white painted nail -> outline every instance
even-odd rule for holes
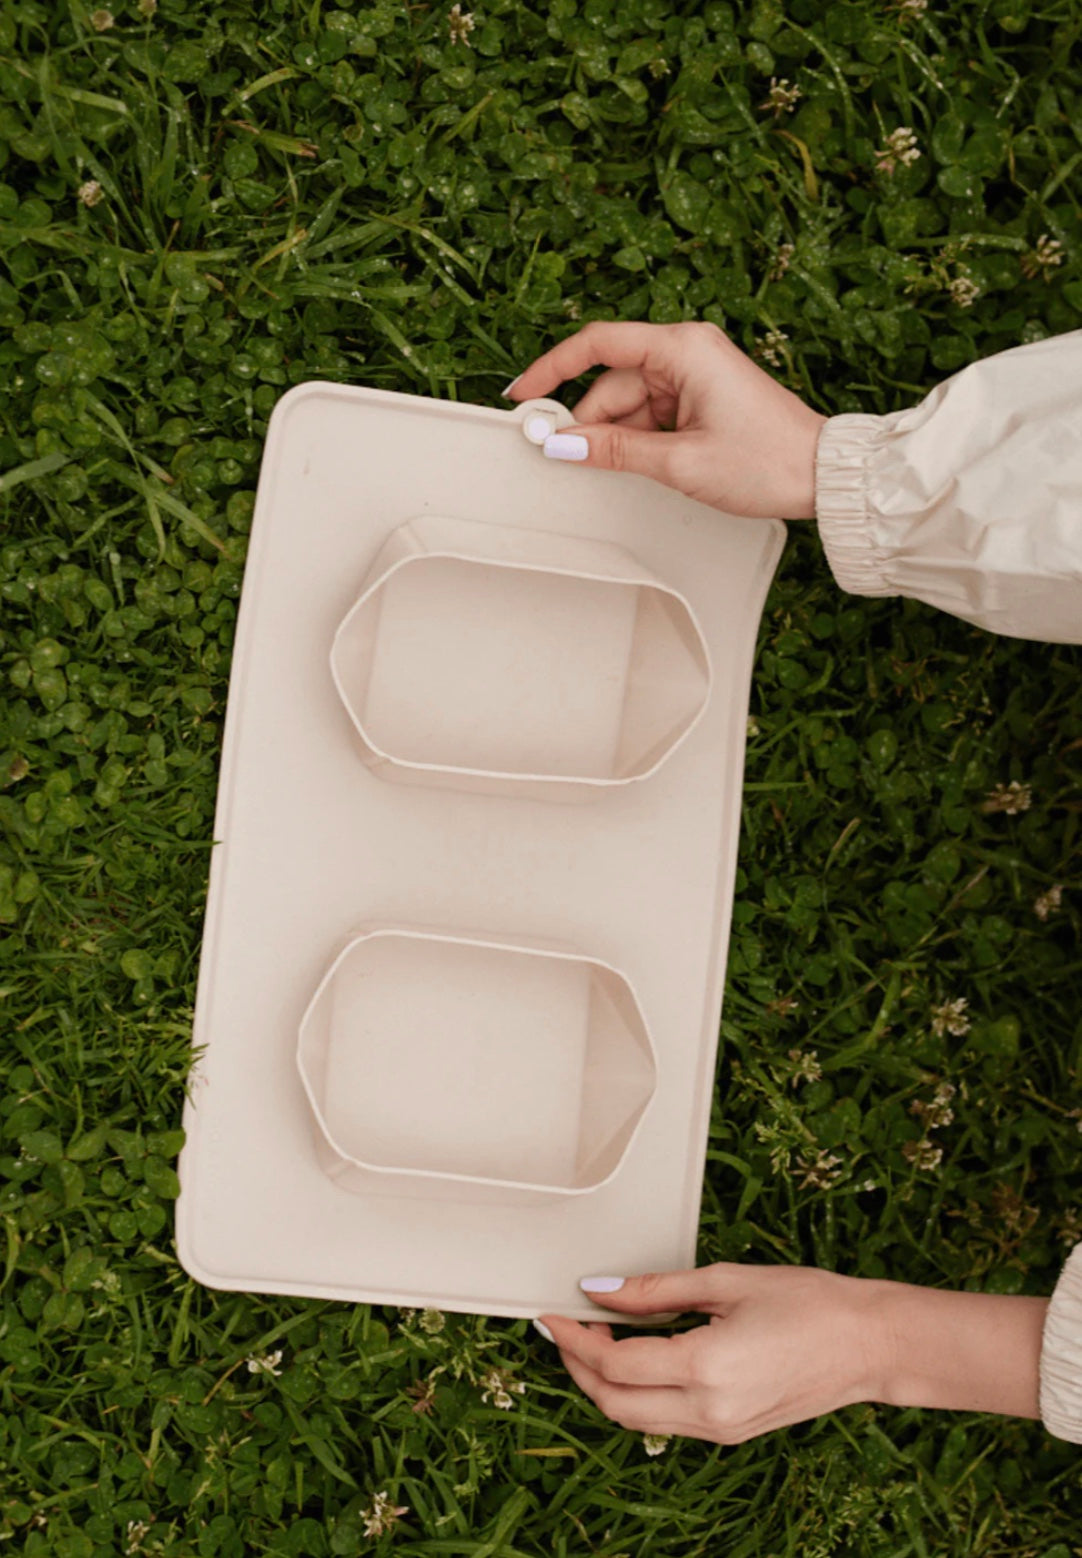
[[[546,457],[555,459],[575,461],[585,460],[589,453],[589,445],[586,438],[576,434],[554,433],[547,438],[543,446],[543,452]]]
[[[588,1293],[609,1293],[617,1291],[623,1287],[625,1279],[621,1277],[589,1277],[581,1279],[579,1284],[581,1289]]]
[[[509,396],[523,375],[520,374],[508,384],[501,394],[505,398]]]
[[[555,1340],[550,1330],[542,1321],[534,1319],[532,1323],[534,1327],[548,1342],[553,1343]]]

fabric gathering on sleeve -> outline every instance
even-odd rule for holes
[[[1042,1423],[1049,1433],[1058,1438],[1082,1444],[1082,1242],[1074,1247],[1055,1286],[1045,1318],[1039,1366],[1039,1405]]]
[[[817,519],[826,557],[841,589],[867,596],[901,595],[921,601],[995,633],[1047,642],[1082,643],[1082,334],[1080,330],[1010,349],[973,364],[941,383],[916,406],[884,415],[853,413],[827,418],[818,437],[815,480]]]

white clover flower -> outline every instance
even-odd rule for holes
[[[281,1374],[280,1364],[283,1356],[282,1351],[279,1349],[264,1356],[252,1356],[247,1359],[248,1372],[253,1374],[264,1373],[276,1376]]]
[[[942,1037],[947,1033],[959,1037],[964,1035],[970,1031],[971,1021],[965,1014],[968,1003],[966,997],[945,1001],[931,1009],[931,1025],[933,1034],[937,1037]]]
[[[77,199],[88,208],[97,205],[104,197],[104,192],[99,182],[93,179],[82,182],[77,192]]]
[[[92,27],[99,32],[103,32],[115,26],[115,19],[112,13],[107,9],[102,8],[92,12],[89,19]]]
[[[813,1050],[805,1051],[795,1048],[788,1051],[788,1058],[794,1063],[794,1070],[791,1080],[794,1087],[799,1080],[811,1082],[819,1080],[822,1075],[822,1069],[818,1062],[817,1051]]]
[[[903,1156],[918,1170],[933,1170],[940,1167],[944,1150],[938,1146],[934,1146],[926,1137],[916,1141],[905,1142],[902,1147]]]
[[[824,1150],[819,1150],[813,1163],[802,1157],[798,1157],[798,1166],[806,1171],[803,1178],[797,1188],[831,1188],[842,1176],[842,1170],[837,1167],[842,1160]]]
[[[943,1082],[937,1087],[931,1101],[915,1100],[910,1104],[910,1112],[921,1118],[925,1131],[943,1127],[953,1122],[954,1114],[949,1105],[957,1090],[952,1083]]]
[[[157,0],[138,0],[137,10],[141,16],[148,18],[156,13],[158,7]]]
[[[768,1124],[758,1121],[753,1124],[754,1132],[760,1141],[772,1143],[769,1157],[772,1173],[779,1174],[788,1170],[792,1150],[791,1145],[784,1137],[782,1132],[777,1124]]]
[[[769,330],[762,341],[756,342],[756,353],[773,366],[781,366],[782,361],[780,350],[783,344],[789,340],[787,333],[780,330]]]
[[[482,1394],[482,1402],[486,1404],[491,1395],[495,1407],[505,1410],[510,1409],[514,1404],[510,1392],[521,1394],[525,1392],[526,1387],[523,1382],[510,1380],[508,1376],[496,1370],[492,1370],[482,1378],[482,1383],[486,1388]]]
[[[1071,1208],[1066,1211],[1058,1221],[1057,1237],[1061,1242],[1072,1244],[1082,1241],[1082,1212],[1075,1208]]]
[[[758,105],[759,109],[772,109],[776,116],[793,108],[803,94],[798,86],[792,85],[784,78],[779,81],[772,76],[768,98]]]
[[[1040,920],[1045,921],[1050,913],[1060,909],[1062,898],[1062,886],[1054,883],[1047,891],[1039,895],[1035,900],[1033,906],[1033,911]]]
[[[369,1508],[361,1511],[361,1516],[365,1523],[365,1535],[371,1537],[380,1535],[393,1529],[399,1518],[409,1513],[409,1506],[393,1507],[388,1494],[383,1491],[374,1495],[373,1502]]]
[[[991,791],[982,805],[981,810],[986,813],[1002,812],[1011,815],[1016,815],[1029,809],[1032,803],[1032,789],[1030,785],[1012,781],[1008,784],[999,784]]]
[[[772,281],[780,280],[788,270],[795,248],[793,244],[787,242],[780,245],[775,256],[774,263],[769,273],[768,279]]]
[[[133,1554],[139,1550],[143,1539],[151,1528],[149,1523],[132,1520],[127,1523],[125,1538],[126,1545],[125,1550],[127,1554]]]
[[[469,48],[468,34],[474,30],[476,24],[473,14],[468,12],[463,14],[460,3],[456,3],[452,8],[449,14],[448,23],[452,44],[462,43]]]
[[[927,8],[928,0],[896,0],[896,9],[902,17],[918,17],[923,16]]]
[[[417,1381],[406,1388],[406,1394],[414,1398],[411,1411],[416,1414],[425,1415],[432,1411],[434,1404],[435,1382],[438,1375],[445,1370],[442,1366],[434,1370],[424,1381]]]
[[[876,1190],[878,1186],[877,1182],[873,1179],[866,1179],[860,1187],[863,1192],[870,1192]]]
[[[663,58],[658,57],[650,61],[647,68],[654,79],[658,79],[663,76],[671,74],[671,70],[667,61]]]
[[[753,739],[761,733],[757,719],[753,716],[749,716],[746,723],[746,733],[747,739]]]
[[[445,1328],[446,1318],[442,1312],[434,1308],[427,1308],[423,1310],[419,1323],[421,1329],[430,1334],[437,1334]]]
[[[981,288],[967,276],[957,276],[949,285],[947,289],[953,303],[962,308],[969,308],[980,293]]]
[[[1023,274],[1030,280],[1040,271],[1045,282],[1050,279],[1049,272],[1062,264],[1064,260],[1063,247],[1059,240],[1055,240],[1048,234],[1044,234],[1038,239],[1035,249],[1026,253],[1020,263]]]
[[[643,1434],[643,1446],[648,1456],[659,1456],[667,1447],[671,1440],[672,1435],[652,1434]]]
[[[876,153],[877,171],[888,174],[892,173],[899,162],[906,165],[913,163],[920,158],[921,153],[917,146],[916,134],[910,127],[900,127],[887,136],[885,146]]]

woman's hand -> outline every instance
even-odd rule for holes
[[[585,1326],[560,1316],[542,1315],[572,1377],[605,1415],[626,1428],[651,1434],[682,1435],[730,1445],[861,1401],[1038,1417],[1039,1360],[1048,1299],[932,1289],[893,1281],[853,1278],[815,1268],[719,1263],[698,1269],[628,1278],[617,1291],[590,1293],[607,1310],[640,1316],[694,1310],[712,1316],[707,1325],[672,1335],[638,1335],[615,1341],[607,1324]]]
[[[509,387],[509,397],[518,401],[550,395],[557,386],[602,362],[609,367],[573,409],[580,426],[550,436],[543,448],[546,455],[649,476],[699,501],[735,515],[800,519],[815,516],[815,454],[819,432],[826,419],[762,370],[717,327],[704,321],[664,325],[633,322],[592,322],[536,360]]]
[[[624,1427],[646,1433],[684,1435],[723,1444],[737,1444],[761,1434],[860,1401],[880,1398],[882,1366],[878,1320],[879,1284],[812,1268],[721,1263],[694,1270],[628,1278],[619,1291],[589,1295],[608,1309],[639,1315],[695,1310],[712,1316],[707,1325],[672,1335],[638,1335],[614,1341],[609,1325],[589,1326],[546,1314],[543,1318],[573,1379],[606,1415]]]

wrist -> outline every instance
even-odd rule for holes
[[[866,1398],[901,1407],[925,1407],[1039,1418],[1039,1364],[1048,1298],[944,1290],[882,1280],[870,1304],[872,1340],[868,1373],[872,1393]]]
[[[801,410],[804,414],[799,425],[795,428],[789,451],[789,457],[792,461],[791,478],[792,497],[782,518],[796,520],[807,520],[816,518],[817,458],[819,435],[828,418],[802,405]]]

